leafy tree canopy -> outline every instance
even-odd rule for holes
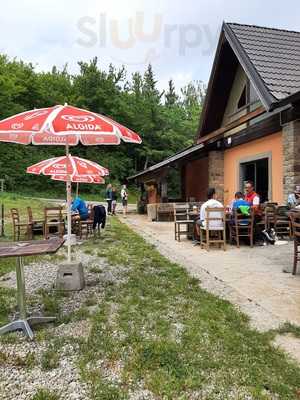
[[[152,66],[148,65],[143,75],[137,71],[129,77],[125,67],[120,68],[110,65],[107,71],[102,69],[98,59],[94,58],[89,62],[79,62],[79,72],[72,76],[68,71],[67,64],[61,71],[54,67],[48,72],[37,72],[32,64],[9,58],[5,55],[0,55],[0,119],[30,109],[67,103],[109,116],[140,134],[143,140],[141,146],[131,145],[87,147],[79,146],[72,149],[72,153],[91,159],[111,169],[111,179],[121,181],[134,172],[156,163],[193,143],[205,92],[205,88],[202,82],[191,82],[185,87],[177,91],[171,78],[166,92],[160,91]],[[6,178],[8,188],[13,190],[19,187],[28,187],[38,190],[49,190],[49,179],[27,175],[25,171],[27,166],[44,159],[63,154],[64,149],[59,147],[22,146],[11,144],[0,143],[0,177]],[[51,183],[51,185],[62,185],[59,183]],[[94,190],[91,184],[88,190]]]

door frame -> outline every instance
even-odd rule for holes
[[[242,179],[241,174],[241,164],[250,162],[254,162],[263,159],[268,159],[268,197],[270,202],[272,199],[272,192],[273,194],[272,185],[272,152],[265,152],[267,153],[262,153],[255,155],[245,157],[238,160],[237,159],[236,178],[236,187],[243,192],[242,182],[241,179]]]

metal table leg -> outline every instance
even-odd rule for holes
[[[26,310],[25,287],[24,268],[23,261],[22,257],[17,257],[16,262],[16,267],[17,289],[17,299],[20,317],[19,319],[8,324],[0,328],[0,335],[18,330],[22,330],[24,334],[28,336],[32,340],[34,336],[31,327],[36,324],[48,323],[53,321],[57,318],[53,317],[32,317],[26,318]]]

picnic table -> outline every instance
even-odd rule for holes
[[[54,321],[56,317],[46,317],[42,316],[30,317],[27,318],[26,309],[25,288],[24,269],[23,258],[27,256],[31,256],[45,254],[56,253],[65,241],[60,238],[52,238],[48,240],[46,240],[11,242],[4,242],[0,243],[0,258],[9,257],[16,257],[16,267],[17,289],[17,300],[19,311],[19,318],[0,328],[0,335],[17,330],[21,330],[31,339],[33,339],[33,334],[31,326]]]

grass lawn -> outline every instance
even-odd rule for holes
[[[91,315],[82,308],[63,321],[67,324],[88,319],[91,325],[90,333],[84,338],[73,338],[71,342],[77,342],[76,362],[82,381],[88,384],[90,400],[143,399],[203,399],[207,400],[224,399],[297,399],[297,392],[300,388],[300,368],[282,352],[271,346],[275,332],[260,333],[250,328],[246,316],[235,309],[230,303],[216,297],[201,289],[197,280],[190,277],[182,267],[169,261],[158,253],[155,248],[115,218],[100,239],[85,242],[78,250],[84,254],[92,256],[100,261],[88,270],[96,276],[101,287],[101,296],[89,299],[86,304],[96,308]],[[71,338],[47,334],[47,328],[43,328],[37,335],[37,341],[47,341],[48,349],[37,363],[41,370],[58,368],[61,360],[57,357],[58,349]],[[46,293],[42,291],[36,294],[36,300],[46,304],[60,319],[60,308],[64,298],[62,293]],[[61,399],[59,393],[41,388],[34,398],[42,400]],[[101,278],[104,272],[118,275],[118,280],[105,281]],[[12,293],[6,293],[7,302],[1,314],[9,312]],[[65,299],[69,301],[77,294],[72,293]],[[26,362],[22,368],[28,368]]]

